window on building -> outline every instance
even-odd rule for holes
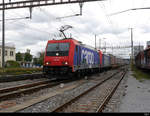
[[[5,56],[7,56],[7,49],[5,52]]]
[[[13,51],[10,51],[10,56],[13,56]]]

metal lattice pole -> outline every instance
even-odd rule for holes
[[[2,68],[6,67],[5,66],[5,5],[4,0],[3,0],[3,4],[2,17]]]

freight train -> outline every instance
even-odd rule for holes
[[[147,69],[150,70],[150,48],[147,49],[142,51],[138,53],[136,57],[135,58],[135,63],[136,67],[143,69]]]
[[[116,67],[124,65],[124,63],[123,59],[115,57],[116,56],[103,54],[100,50],[96,50],[93,48],[83,44],[75,39],[69,38],[70,39],[54,40],[50,40],[47,42],[47,46],[46,46],[44,59],[43,72],[46,75],[65,75],[67,74],[72,75],[76,75],[80,77],[81,75],[85,75],[97,72],[101,72],[102,70],[106,70],[112,68],[112,67]]]

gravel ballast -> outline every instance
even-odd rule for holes
[[[83,82],[82,83],[78,80],[79,81],[74,81],[67,83],[63,83],[57,86],[50,88],[43,89],[28,95],[24,94],[21,97],[13,99],[11,99],[17,103],[15,104],[20,104],[28,102],[30,100],[38,98],[41,96],[43,96],[49,93],[57,92],[57,91],[62,89],[66,87],[78,84],[79,86],[78,86],[74,88],[61,93],[47,99],[39,103],[33,105],[19,112],[50,112],[58,106],[64,103],[69,100],[78,95],[84,91],[85,91],[90,87],[96,84],[98,82],[95,80],[100,80],[113,74],[117,70],[114,70],[106,72],[100,74],[96,74],[92,76],[88,77],[88,79],[82,79]],[[80,82],[81,84],[80,86],[79,84]]]
[[[93,78],[95,78],[98,76],[93,77],[95,76],[92,76],[90,81],[90,78],[89,80],[85,80],[86,82],[80,86],[75,88],[71,90],[66,91],[62,94],[59,94],[46,100],[43,102],[36,104],[21,111],[19,112],[50,112],[60,105],[68,101],[76,96],[77,96],[84,91],[85,91],[89,88],[93,86],[97,83],[98,83],[97,81],[93,81],[92,77]],[[102,79],[103,77],[104,79],[103,74],[101,74],[101,77],[98,77]],[[107,74],[110,75],[111,75],[113,71],[111,73],[111,71]],[[106,74],[105,72],[105,76],[106,78]]]

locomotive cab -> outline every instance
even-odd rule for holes
[[[72,69],[69,66],[70,63],[69,60],[70,44],[72,44],[68,41],[63,41],[63,42],[59,40],[53,40],[55,41],[51,41],[47,43],[47,46],[45,52],[44,64],[43,68],[43,72],[47,74],[65,74]]]

